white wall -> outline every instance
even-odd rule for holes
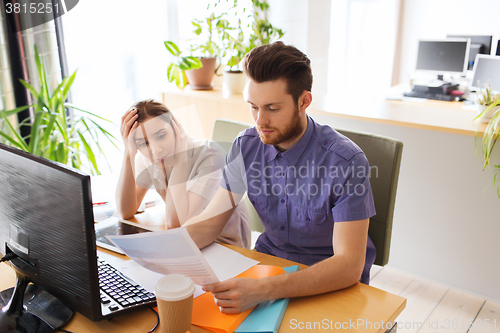
[[[492,52],[495,52],[497,42],[500,37],[500,28],[498,15],[500,12],[500,1],[494,0],[404,0],[404,12],[403,35],[402,49],[400,70],[400,83],[408,83],[408,79],[414,70],[416,63],[416,57],[419,39],[436,39],[445,38],[447,34],[493,35]]]
[[[392,126],[376,125],[373,130],[382,134],[396,137],[405,143],[396,213],[390,263],[394,266],[471,291],[500,300],[500,289],[497,284],[500,273],[500,241],[500,201],[497,197],[492,186],[487,187],[493,180],[492,168],[481,172],[482,166],[474,151],[474,138],[465,136],[419,130],[399,129]],[[500,36],[498,17],[500,2],[493,0],[477,0],[473,2],[465,0],[405,0],[400,75],[400,83],[407,83],[415,68],[418,39],[434,39],[445,38],[447,34],[475,34],[493,35],[492,52],[496,52],[496,44]],[[357,122],[347,125],[366,128],[366,124]],[[495,153],[497,165],[499,152],[497,146]]]
[[[338,128],[343,128],[374,133],[399,139],[404,145],[395,209],[389,265],[500,301],[499,277],[500,273],[500,241],[500,202],[491,183],[493,179],[493,169],[488,169],[483,172],[481,163],[474,150],[474,137],[332,117],[313,115],[317,121]],[[496,164],[500,164],[500,155],[497,149],[494,158]]]

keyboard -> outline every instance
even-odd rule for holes
[[[121,312],[126,309],[134,309],[146,307],[156,306],[156,299],[154,295],[129,278],[124,275],[118,270],[103,260],[98,258],[98,272],[101,295],[101,301],[102,315],[107,316],[112,313]]]
[[[405,92],[402,94],[406,97],[409,97],[427,99],[435,100],[448,101],[455,101],[457,97],[457,96],[450,95],[444,94],[435,94],[431,93],[419,92],[411,91],[413,92]]]

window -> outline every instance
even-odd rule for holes
[[[341,0],[332,2],[331,15],[331,27],[329,51],[329,92],[339,98],[345,99],[353,98],[359,102],[359,98],[376,99],[385,98],[386,92],[391,85],[392,73],[396,41],[399,0]]]
[[[108,130],[120,139],[119,127],[122,115],[132,104],[140,100],[150,98],[158,99],[168,83],[166,76],[168,54],[162,42],[168,39],[167,1],[161,0],[150,0],[146,2],[139,2],[131,0],[113,1],[81,0],[74,9],[62,16],[67,59],[69,74],[78,70],[72,89],[72,102],[77,106],[111,120],[119,126],[107,125]],[[110,153],[106,155],[109,161],[117,161],[111,168],[117,173],[120,169],[121,153],[112,147],[102,148]]]

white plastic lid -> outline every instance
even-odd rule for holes
[[[171,274],[163,277],[158,281],[155,287],[155,296],[163,300],[170,301],[177,301],[182,300],[190,296],[194,293],[195,289],[195,285],[193,281],[188,276],[181,274]]]

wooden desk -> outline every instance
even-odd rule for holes
[[[315,296],[291,299],[280,328],[279,332],[284,333],[302,331],[299,327],[306,327],[307,323],[319,325],[325,323],[334,328],[303,330],[311,332],[331,332],[335,329],[335,325],[347,327],[360,323],[358,329],[352,329],[353,332],[384,332],[386,328],[380,329],[381,325],[394,322],[396,318],[406,306],[405,298],[359,283],[347,289]],[[144,333],[151,329],[156,323],[156,316],[148,309],[116,317],[109,321],[105,320],[98,322],[93,322],[79,313],[75,313],[69,324],[63,328],[76,333],[84,332],[101,333],[115,333],[131,332]],[[287,266],[293,265],[293,262],[254,251],[240,248],[233,246],[228,247],[262,263],[270,265]],[[0,263],[0,291],[15,285],[15,273],[6,263]],[[190,333],[206,333],[210,331],[193,325]],[[301,265],[301,269],[307,266]]]

